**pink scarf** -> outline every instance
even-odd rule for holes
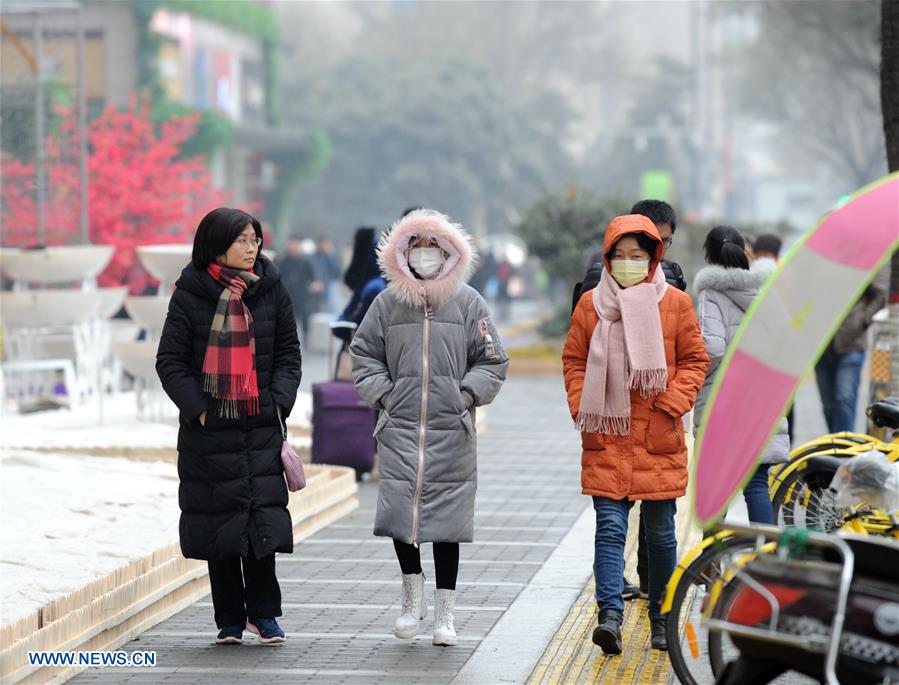
[[[658,305],[668,288],[661,266],[657,266],[652,281],[627,288],[621,288],[608,271],[604,269],[599,285],[593,290],[593,300],[599,319],[591,338],[579,411],[576,421],[578,429],[582,432],[623,435],[629,435],[631,411],[630,390],[638,390],[644,399],[666,390],[668,377],[663,335]]]

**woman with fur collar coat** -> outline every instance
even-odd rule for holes
[[[477,483],[475,408],[492,402],[504,381],[509,361],[489,316],[485,300],[467,284],[473,270],[476,256],[467,232],[443,214],[421,208],[406,215],[380,240],[378,259],[389,286],[375,300],[358,329],[350,347],[355,384],[362,398],[381,413],[375,429],[381,471],[374,534],[392,538],[402,571],[404,608],[393,629],[397,638],[413,638],[427,613],[418,545],[428,542],[434,543],[436,582],[434,644],[451,645],[456,643],[453,615],[460,543],[473,541],[475,495]]]
[[[697,274],[694,285],[698,293],[697,305],[699,321],[711,362],[694,410],[694,433],[699,431],[705,407],[718,369],[749,307],[764,283],[777,266],[771,259],[760,259],[750,265],[743,236],[734,227],[718,226],[711,230],[705,242],[706,261],[710,264]],[[762,461],[743,491],[749,514],[750,521],[758,523],[773,523],[773,512],[768,492],[768,471],[771,464],[788,460],[790,445],[786,418],[782,418],[763,455]]]

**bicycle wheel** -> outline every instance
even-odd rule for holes
[[[768,487],[770,496],[773,501],[791,473],[784,474],[783,472],[800,462],[824,457],[850,458],[857,455],[856,450],[862,449],[862,443],[840,445],[827,443],[829,444],[813,444],[799,447],[791,452],[789,461],[772,465],[769,469],[769,482]]]
[[[841,526],[845,512],[835,504],[835,493],[828,487],[837,468],[831,464],[811,465],[805,469],[793,472],[784,481],[772,501],[775,520],[779,526],[792,526],[821,529],[825,532],[832,532]]]
[[[729,557],[753,547],[753,539],[745,537],[727,537],[711,545],[687,566],[679,580],[674,592],[671,608],[667,616],[666,631],[669,657],[675,674],[683,685],[696,685],[713,682],[723,668],[727,660],[736,658],[737,650],[726,636],[708,631],[702,625],[701,614],[708,599],[708,594]]]

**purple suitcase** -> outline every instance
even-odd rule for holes
[[[375,443],[373,436],[376,412],[366,404],[350,381],[330,381],[312,385],[313,402],[311,459],[313,463],[347,466],[353,468],[359,474],[371,471],[374,463]]]

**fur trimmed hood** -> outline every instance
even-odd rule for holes
[[[705,290],[713,290],[722,292],[733,291],[750,291],[757,292],[765,282],[773,273],[776,267],[776,263],[768,258],[754,261],[749,270],[737,268],[727,268],[716,265],[710,265],[705,267],[698,272],[694,281],[694,287],[697,292]]]
[[[388,288],[399,300],[413,307],[423,307],[425,296],[432,305],[437,306],[451,298],[468,282],[475,268],[477,256],[469,234],[457,223],[452,222],[446,215],[427,209],[419,209],[412,212],[395,223],[389,232],[382,237],[377,249],[379,265],[388,282]],[[438,274],[432,279],[422,280],[415,277],[409,267],[406,252],[411,240],[424,237],[435,240],[447,255],[446,261]]]

